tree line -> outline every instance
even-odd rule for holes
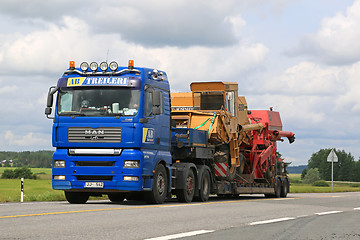
[[[355,161],[354,157],[349,153],[347,153],[343,150],[338,150],[334,149],[335,152],[338,158],[338,162],[334,162],[333,171],[334,181],[347,181],[360,182],[360,161]],[[308,161],[308,169],[304,169],[302,173],[302,177],[306,176],[307,173],[312,169],[318,169],[320,179],[326,180],[327,181],[331,181],[331,162],[327,162],[327,158],[329,154],[332,149],[322,149],[317,152],[312,154],[311,158]]]
[[[42,168],[51,168],[53,151],[47,151],[44,150],[40,151],[35,151],[13,152],[0,152],[0,167],[21,167]],[[12,163],[10,163],[10,160],[12,160]]]

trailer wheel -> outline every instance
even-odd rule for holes
[[[289,185],[288,180],[284,180],[282,184],[281,190],[281,194],[279,195],[283,198],[286,198],[288,193]]]
[[[275,196],[276,198],[280,198],[281,197],[282,185],[281,181],[278,177],[276,180],[275,189]]]
[[[123,202],[123,201],[126,196],[126,194],[124,193],[110,193],[112,194],[108,194],[108,197],[111,202]]]
[[[89,194],[87,193],[77,192],[73,192],[65,191],[65,196],[67,201],[72,204],[82,204],[86,203],[89,198]]]
[[[192,201],[194,196],[195,190],[195,179],[193,170],[189,169],[187,176],[185,179],[185,189],[180,189],[176,190],[176,195],[179,201],[188,203]]]
[[[196,197],[196,200],[203,202],[207,201],[209,199],[210,191],[210,177],[209,172],[205,170],[202,175],[200,180],[200,184],[199,195],[200,196]]]
[[[147,196],[146,199],[147,203],[162,204],[165,200],[167,195],[168,185],[168,181],[167,174],[165,168],[162,164],[160,164],[156,166],[154,175],[153,176],[153,184],[152,191],[146,193]]]

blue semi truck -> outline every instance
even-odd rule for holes
[[[166,73],[155,69],[135,67],[131,59],[127,67],[121,67],[115,62],[89,63],[83,62],[78,69],[71,60],[69,68],[49,91],[45,113],[48,118],[53,119],[52,136],[52,143],[56,150],[53,155],[52,183],[53,189],[64,191],[69,203],[85,203],[90,196],[107,195],[112,202],[120,202],[125,199],[142,199],[149,203],[162,203],[174,193],[181,202],[190,202],[194,199],[206,201],[211,193],[219,194],[260,193],[278,195],[283,191],[288,192],[288,185],[282,188],[272,183],[258,185],[252,180],[247,182],[217,177],[214,168],[214,156],[218,148],[209,141],[208,131],[185,127],[180,128],[172,127],[171,115],[170,87]],[[282,182],[289,181],[281,168],[277,174]],[[54,110],[53,109],[54,96],[56,96]]]

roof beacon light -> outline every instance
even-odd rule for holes
[[[80,69],[84,72],[86,72],[88,70],[89,66],[90,65],[86,62],[82,62],[80,66]]]
[[[69,69],[72,70],[76,69],[75,68],[75,61],[70,61],[69,65]]]
[[[100,69],[104,72],[106,72],[108,68],[108,66],[107,62],[101,62],[100,65]]]
[[[96,72],[98,68],[98,64],[96,62],[92,62],[90,65],[90,69],[94,72]]]
[[[117,71],[118,67],[118,64],[114,61],[112,61],[109,65],[110,70],[114,72]]]
[[[128,65],[128,69],[134,69],[134,60],[129,60]]]

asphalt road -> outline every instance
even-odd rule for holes
[[[119,204],[115,204],[108,201],[92,201],[82,205],[73,205],[63,202],[13,203],[0,204],[0,239],[159,239],[174,239],[178,238],[191,239],[288,239],[360,239],[360,193],[331,193],[327,194],[289,194],[287,199],[265,199],[263,195],[243,196],[235,199],[211,198],[209,202],[203,203],[181,204],[175,200],[169,201],[162,205],[147,205],[141,202],[130,201]]]

